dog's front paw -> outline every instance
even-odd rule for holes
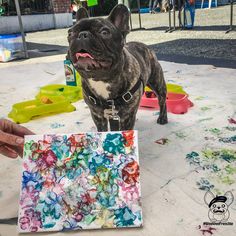
[[[168,123],[168,119],[165,115],[165,117],[161,117],[161,116],[157,119],[157,123],[163,125]]]

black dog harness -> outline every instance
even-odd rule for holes
[[[107,120],[108,131],[113,130],[120,130],[120,118],[118,114],[118,110],[116,110],[116,107],[120,105],[124,105],[130,102],[133,98],[133,96],[142,84],[143,86],[143,92],[144,90],[144,84],[141,78],[139,78],[135,85],[128,91],[119,97],[112,99],[107,100],[103,100],[96,98],[96,96],[89,91],[84,90],[85,93],[89,100],[90,104],[98,106],[104,108],[104,116]]]

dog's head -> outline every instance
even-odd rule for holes
[[[120,62],[122,50],[125,42],[125,38],[129,31],[129,17],[130,13],[124,5],[120,4],[115,7],[107,18],[89,18],[85,8],[80,8],[77,13],[77,22],[68,32],[69,49],[68,53],[68,57],[72,62],[75,68],[83,77],[87,78],[91,77],[95,78],[100,77],[104,77],[114,69],[115,69]]]

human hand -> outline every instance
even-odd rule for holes
[[[22,158],[23,153],[24,137],[24,135],[30,135],[35,134],[23,126],[22,126],[5,119],[0,119],[0,154],[2,154],[8,157],[12,158],[16,158],[19,154]]]

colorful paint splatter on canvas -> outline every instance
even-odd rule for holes
[[[20,232],[55,231],[82,229],[108,228],[125,227],[138,227],[142,225],[142,216],[140,198],[139,163],[138,154],[137,131],[126,131],[124,132],[94,133],[87,133],[64,135],[42,135],[28,136],[25,141],[24,152],[22,180],[18,226]]]

